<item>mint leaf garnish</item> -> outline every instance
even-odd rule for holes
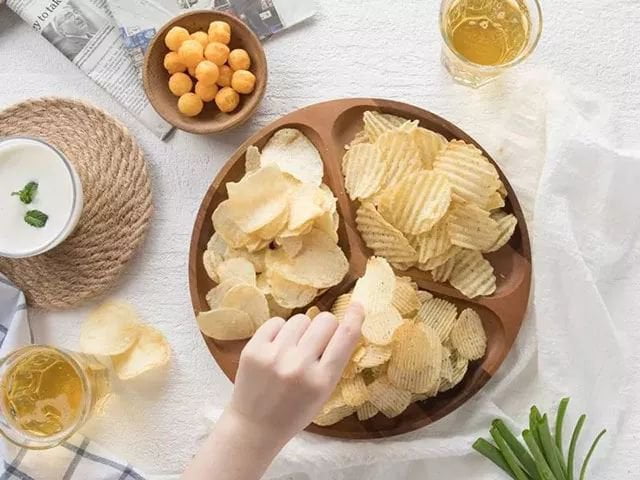
[[[38,182],[29,182],[24,186],[22,190],[12,193],[12,196],[19,196],[21,202],[25,204],[30,204],[33,200],[37,192],[38,188]]]
[[[48,219],[48,215],[38,210],[31,210],[26,213],[24,218],[25,222],[32,226],[37,228],[41,228],[45,226]]]

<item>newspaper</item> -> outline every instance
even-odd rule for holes
[[[159,116],[148,102],[139,77],[138,71],[122,41],[119,30],[110,14],[106,0],[7,0],[6,4],[94,81],[108,92],[121,104],[137,117],[146,126],[158,136],[163,139],[173,128]]]

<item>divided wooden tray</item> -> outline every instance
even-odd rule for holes
[[[343,281],[315,300],[320,309],[328,309],[338,295],[351,289],[356,281],[364,272],[366,261],[372,254],[361,239],[355,224],[356,205],[352,203],[345,191],[340,165],[345,146],[362,127],[362,113],[367,110],[374,110],[419,120],[421,126],[434,130],[449,139],[460,139],[483,148],[468,135],[447,121],[431,113],[413,106],[393,101],[372,99],[344,99],[313,105],[291,113],[268,126],[246,141],[231,158],[213,182],[202,202],[193,230],[189,262],[189,277],[192,302],[195,313],[209,310],[205,297],[207,292],[216,285],[208,278],[201,261],[207,243],[213,232],[211,216],[218,204],[227,198],[225,183],[239,180],[244,174],[244,153],[251,144],[262,147],[277,130],[286,127],[299,129],[312,141],[321,153],[324,163],[324,181],[333,191],[338,200],[338,208],[341,218],[339,242],[350,262],[350,270]],[[531,280],[531,252],[525,218],[512,188],[496,164],[508,192],[505,210],[517,216],[518,226],[508,245],[488,257],[496,271],[497,291],[491,296],[469,300],[450,286],[433,282],[428,273],[413,269],[400,274],[411,276],[421,288],[432,292],[457,304],[459,308],[472,307],[481,315],[488,338],[488,348],[485,358],[471,364],[463,382],[451,391],[412,405],[398,417],[389,420],[381,414],[362,423],[353,415],[335,425],[327,427],[311,426],[306,430],[323,435],[354,439],[380,438],[408,432],[430,424],[455,410],[482,388],[496,372],[508,354],[519,331],[528,303]],[[234,380],[240,353],[246,342],[223,342],[204,337],[211,354],[229,379]],[[495,164],[487,152],[483,150],[486,156]]]

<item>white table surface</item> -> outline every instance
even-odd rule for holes
[[[403,100],[434,111],[455,122],[482,143],[492,144],[491,128],[501,116],[505,96],[516,88],[527,70],[551,70],[568,82],[605,95],[615,113],[617,140],[628,147],[637,147],[640,118],[640,63],[636,54],[640,49],[640,4],[635,0],[574,0],[570,2],[544,2],[545,27],[541,44],[529,63],[491,86],[476,92],[453,84],[439,64],[438,2],[434,0],[356,0],[352,1],[324,0],[315,19],[267,42],[270,76],[267,95],[253,122],[232,133],[215,137],[199,137],[180,132],[167,142],[160,141],[7,8],[0,6],[0,108],[29,97],[60,95],[81,98],[101,107],[128,125],[146,153],[153,182],[155,213],[146,243],[111,295],[132,302],[146,320],[164,331],[175,350],[169,371],[127,385],[108,407],[107,414],[88,425],[87,434],[149,473],[174,473],[180,471],[194,450],[202,417],[201,412],[211,402],[223,403],[231,391],[210,357],[194,323],[187,288],[187,256],[192,225],[203,194],[226,159],[248,135],[282,115],[307,104],[339,97],[374,96]],[[62,313],[31,313],[37,341],[75,348],[86,308]],[[622,428],[624,444],[630,449],[612,478],[632,478],[639,469],[638,454],[631,449],[640,435],[640,416],[636,410],[631,422]],[[403,467],[405,478],[420,478],[420,468]],[[630,388],[640,398],[640,374],[635,373]],[[636,348],[634,363],[640,362],[640,354]],[[633,340],[640,342],[640,334],[636,329]]]

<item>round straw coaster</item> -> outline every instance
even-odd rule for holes
[[[20,103],[0,112],[0,137],[17,136],[29,136],[43,139],[62,151],[75,167],[82,181],[84,197],[84,208],[76,229],[68,239],[50,252],[27,259],[0,258],[0,271],[24,291],[30,306],[46,309],[66,309],[104,292],[113,285],[143,239],[150,219],[152,208],[150,184],[143,155],[126,128],[104,112],[90,105],[74,100],[59,98],[43,98]]]

